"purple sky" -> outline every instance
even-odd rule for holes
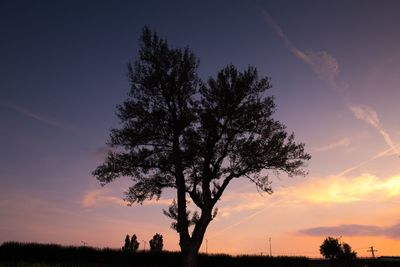
[[[168,191],[160,202],[127,208],[120,200],[130,181],[123,179],[102,189],[91,173],[104,157],[104,146],[111,128],[118,125],[114,107],[125,99],[129,88],[126,76],[128,62],[136,58],[141,27],[148,25],[176,47],[190,47],[200,59],[200,76],[204,79],[231,62],[241,70],[251,64],[258,68],[260,74],[272,77],[273,89],[269,92],[276,97],[277,111],[275,117],[283,122],[312,155],[308,176],[291,179],[284,176],[274,181],[275,195],[259,196],[251,185],[239,182],[232,185],[231,190],[221,201],[220,214],[208,230],[209,251],[232,253],[261,253],[268,237],[273,237],[275,254],[318,255],[318,246],[327,234],[341,236],[364,256],[366,247],[373,245],[383,254],[399,255],[400,237],[398,229],[400,194],[400,145],[399,103],[400,97],[400,34],[398,30],[400,2],[391,1],[144,1],[18,1],[5,0],[0,2],[0,242],[11,240],[80,244],[81,240],[95,246],[120,247],[126,233],[136,233],[140,240],[149,240],[156,231],[166,236],[166,249],[177,249],[177,235],[169,227],[170,221],[161,212],[172,200],[174,193]],[[361,225],[369,231],[356,231],[354,225]]]

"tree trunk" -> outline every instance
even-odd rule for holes
[[[188,248],[188,249],[182,252],[182,267],[197,267],[198,250],[197,250],[194,248]]]
[[[206,229],[211,220],[211,208],[209,208],[213,206],[205,205],[207,206],[202,209],[202,213],[199,221],[197,221],[193,230],[192,236],[189,240],[185,240],[186,242],[182,242],[182,235],[180,235],[181,240],[180,245],[182,253],[182,259],[183,267],[197,267],[197,263],[198,253],[202,243]]]

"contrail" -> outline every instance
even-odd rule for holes
[[[241,224],[246,221],[247,221],[256,216],[260,214],[265,211],[268,207],[266,207],[261,209],[247,217],[241,220],[237,221],[237,222],[226,227],[221,230],[220,230],[216,233],[210,235],[210,237],[214,237],[224,232]]]
[[[382,136],[387,145],[391,148],[400,156],[400,152],[397,148],[388,132],[386,131],[379,120],[377,112],[370,107],[369,106],[361,105],[354,105],[350,103],[347,103],[348,107],[356,118],[365,122],[369,124],[375,128]]]
[[[35,112],[32,111],[18,105],[1,103],[0,105],[7,108],[11,109],[23,115],[40,122],[56,128],[61,129],[65,131],[71,132],[75,134],[78,134],[75,128],[70,125],[67,124],[54,119],[42,114]]]
[[[400,145],[399,143],[399,145],[395,145],[395,146],[380,152],[371,158],[361,162],[352,167],[346,169],[341,172],[337,175],[335,176],[339,177],[343,176],[348,173],[370,162],[386,155],[390,152],[395,152],[399,149],[397,149]]]
[[[262,9],[261,10],[262,15],[266,23],[275,33],[282,41],[285,47],[298,59],[304,63],[310,66],[312,70],[318,77],[329,85],[333,89],[341,91],[347,88],[349,86],[346,84],[339,84],[337,77],[338,77],[339,73],[339,64],[335,58],[325,51],[305,51],[300,49],[293,44],[283,30],[274,20],[270,14],[266,10]]]

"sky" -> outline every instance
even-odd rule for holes
[[[328,235],[350,244],[360,256],[369,256],[368,247],[374,246],[377,255],[400,255],[400,124],[399,120],[400,78],[400,17],[398,13],[400,2],[393,0],[285,1],[61,1],[20,1],[2,0],[0,7],[0,242],[13,241],[52,243],[118,248],[122,246],[126,234],[136,234],[142,250],[155,233],[163,234],[165,250],[179,250],[177,233],[170,228],[171,220],[161,213],[174,199],[174,191],[166,190],[159,201],[154,200],[129,207],[122,199],[131,181],[126,177],[104,187],[90,174],[104,159],[110,129],[119,125],[115,107],[126,99],[129,88],[126,65],[137,58],[138,42],[143,25],[147,25],[175,47],[189,47],[200,59],[199,75],[203,79],[213,76],[218,70],[231,63],[241,70],[251,65],[257,68],[261,76],[271,77],[273,86],[269,93],[274,96],[277,107],[274,117],[286,125],[289,132],[294,132],[298,142],[304,142],[312,158],[307,165],[307,177],[288,177],[283,174],[273,178],[273,195],[259,194],[253,184],[240,180],[231,184],[218,203],[219,213],[207,229],[208,252],[236,254],[269,254],[269,237],[273,255],[301,255],[318,258],[320,244]],[[205,251],[205,241],[200,251]]]

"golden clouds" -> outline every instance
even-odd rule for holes
[[[319,203],[343,203],[359,201],[366,201],[372,199],[376,201],[383,201],[400,195],[400,175],[397,175],[384,179],[378,177],[370,174],[363,174],[357,177],[338,177],[332,176],[325,178],[312,178],[305,184],[289,187],[285,193],[289,197],[299,198],[308,202]]]

